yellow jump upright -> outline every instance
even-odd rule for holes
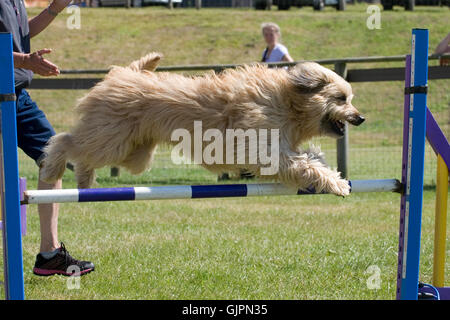
[[[446,237],[447,215],[448,182],[448,168],[444,160],[439,153],[437,156],[437,175],[436,196],[435,219],[434,257],[433,276],[433,285],[437,287],[444,287],[445,258],[446,250]]]

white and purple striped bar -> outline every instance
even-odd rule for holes
[[[237,184],[215,185],[173,186],[141,187],[113,188],[89,189],[71,189],[49,190],[29,190],[24,192],[24,199],[21,204],[32,204],[55,203],[78,202],[124,201],[143,200],[178,199],[212,198],[235,197],[265,196],[272,195],[289,195],[316,194],[313,188],[303,191],[287,187],[280,184],[268,183],[266,184]],[[359,180],[349,181],[352,193],[361,192],[398,192],[400,189],[400,184],[398,180],[394,179],[387,179],[383,180]]]

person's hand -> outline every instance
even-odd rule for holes
[[[53,51],[50,49],[44,49],[25,55],[23,64],[25,69],[29,69],[35,73],[44,76],[56,76],[60,74],[59,68],[54,64],[42,57],[44,54],[48,54]]]
[[[72,4],[77,4],[83,2],[83,0],[53,0],[53,1],[50,5],[50,9],[51,7],[52,11],[60,12],[66,8],[72,1]]]

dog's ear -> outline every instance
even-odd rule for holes
[[[322,68],[319,64],[312,62],[305,62],[297,65],[289,70],[289,80],[293,83],[297,90],[301,93],[307,94],[319,92],[325,85],[329,83],[327,75],[323,72]]]

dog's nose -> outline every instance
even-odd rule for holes
[[[351,122],[353,125],[358,126],[362,124],[365,120],[366,119],[362,116],[358,115],[355,119],[355,120]]]

